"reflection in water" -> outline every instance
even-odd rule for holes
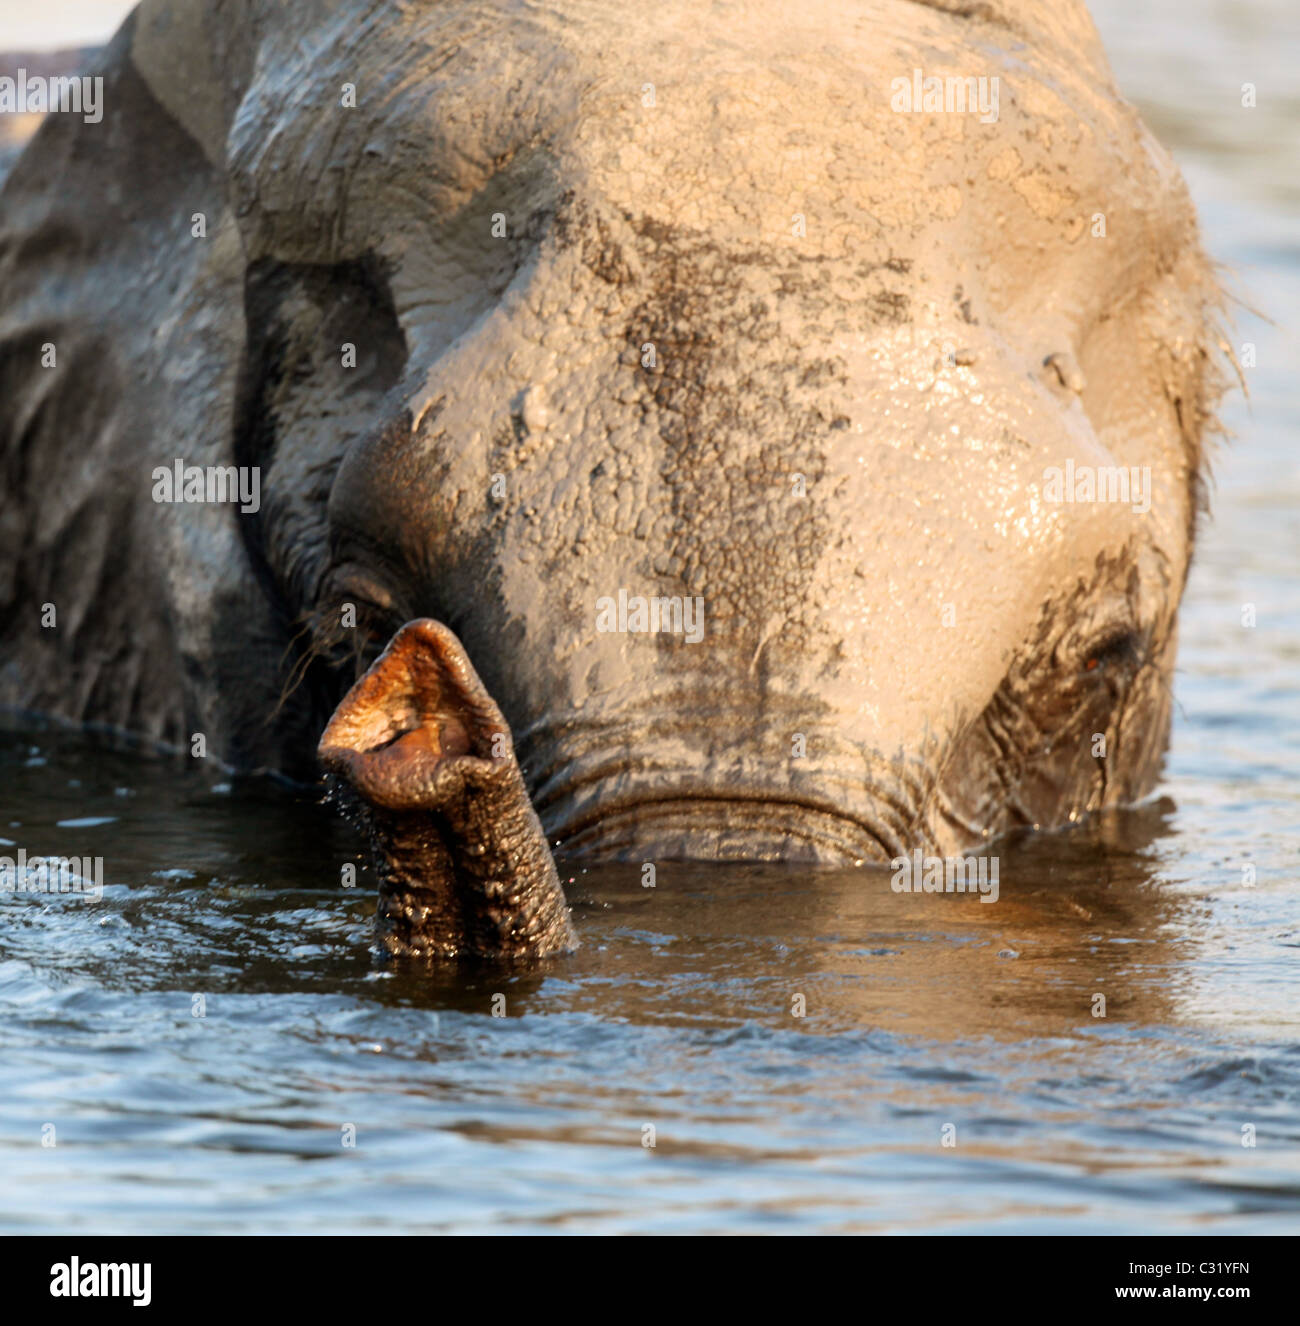
[[[346,990],[402,1006],[481,1011],[503,987],[511,1017],[537,1011],[587,1013],[632,1023],[721,1027],[749,1021],[821,1035],[859,1028],[948,1039],[1064,1034],[1092,1021],[1095,997],[1104,996],[1106,1018],[1159,1023],[1172,1020],[1171,974],[1186,960],[1198,902],[1158,888],[1152,844],[1170,831],[1168,802],[1109,816],[1076,832],[1025,837],[1000,845],[1000,898],[990,905],[975,894],[894,892],[889,871],[659,862],[655,888],[643,888],[639,864],[609,865],[565,877],[583,943],[578,954],[534,972],[460,971],[438,975],[419,962],[394,962],[372,949],[373,886],[359,840],[309,799],[255,779],[211,789],[198,772],[131,754],[109,756],[82,737],[27,733],[7,736],[3,756],[20,823],[11,840],[31,853],[105,856],[106,896],[100,904],[72,898],[10,900],[7,952],[47,963],[51,928],[61,936],[57,966],[64,974],[118,990],[205,990],[246,993]],[[68,773],[80,769],[77,818],[93,823],[70,828]],[[358,886],[346,891],[338,882],[343,861],[358,863]],[[94,768],[98,792],[88,789],[85,768]]]
[[[568,882],[584,947],[541,971],[441,973],[383,956],[372,946],[373,884],[364,867],[353,891],[339,886],[341,863],[361,861],[361,844],[309,799],[258,780],[214,785],[188,763],[112,749],[91,738],[31,729],[0,734],[3,851],[104,855],[104,900],[7,898],[0,905],[0,997],[7,1010],[0,1063],[0,1225],[237,1229],[248,1206],[264,1229],[424,1228],[709,1229],[1044,1228],[1150,1228],[1144,1209],[1267,1228],[1299,1210],[1300,1060],[1257,1026],[1224,1045],[1188,988],[1218,989],[1222,1009],[1260,1007],[1229,954],[1245,936],[1232,932],[1217,957],[1201,944],[1211,902],[1167,881],[1160,854],[1176,837],[1172,805],[1162,801],[1073,832],[1006,843],[1000,853],[1000,898],[893,893],[889,871],[661,864],[651,890],[634,864],[590,870]],[[35,1140],[52,1120],[61,1143],[53,1158]],[[1241,1147],[1240,1123],[1256,1126],[1260,1148]],[[357,1127],[357,1152],[339,1147],[344,1124]]]

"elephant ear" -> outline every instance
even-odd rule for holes
[[[280,712],[300,591],[319,573],[325,535],[325,500],[338,458],[321,439],[364,429],[406,360],[383,274],[370,260],[318,265],[262,255],[250,264],[229,182],[227,142],[257,66],[257,41],[275,7],[209,5],[203,0],[145,0],[87,72],[103,79],[98,122],[66,112],[48,116],[0,189],[0,659],[0,704],[126,729],[178,745],[203,732],[206,752],[240,765],[289,767],[315,744],[314,712]],[[185,467],[258,468],[261,505],[156,501],[158,475]],[[346,367],[345,342],[356,346],[356,368]]]
[[[237,5],[214,4],[209,0],[142,0],[131,17],[130,61],[156,101],[191,138],[215,168],[224,169],[229,128],[254,76],[265,0],[245,0]],[[273,0],[272,13],[281,7],[282,0]]]
[[[0,680],[0,704],[108,724],[174,743],[202,730],[211,754],[238,744],[242,719],[217,708],[220,674],[231,663],[228,621],[238,617],[270,655],[273,618],[247,569],[234,508],[228,505],[168,505],[154,502],[155,470],[182,461],[203,467],[231,462],[234,389],[243,348],[243,248],[225,200],[221,165],[157,96],[132,59],[138,26],[161,7],[146,5],[128,20],[86,73],[103,80],[98,122],[69,112],[48,115],[0,189]]]

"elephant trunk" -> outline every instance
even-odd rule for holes
[[[322,736],[317,754],[328,775],[348,790],[369,833],[380,879],[379,912],[383,942],[392,953],[445,959],[540,957],[574,949],[577,941],[545,836],[527,795],[506,722],[480,680],[455,634],[435,620],[419,619],[402,626],[379,659],[340,702]]]

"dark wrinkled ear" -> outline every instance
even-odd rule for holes
[[[235,465],[237,389],[247,357],[245,294],[248,257],[227,188],[225,144],[265,27],[256,0],[207,7],[184,0],[146,0],[84,73],[103,78],[100,120],[69,114],[49,115],[0,188],[0,566],[0,703],[110,724],[182,744],[201,731],[210,754],[247,765],[288,763],[303,734],[268,724],[281,693],[286,638],[283,614],[248,560],[255,515],[223,502],[170,503],[152,496],[156,473],[179,463],[204,470]]]
[[[265,29],[263,10],[278,18],[282,0],[243,0],[216,4],[201,0],[142,0],[132,15],[131,61],[155,99],[198,145],[213,166],[225,167],[227,136],[257,67],[257,51]]]
[[[187,414],[179,414],[161,364],[195,357],[182,332],[162,326],[180,311],[176,291],[192,283],[210,252],[190,239],[189,217],[203,212],[214,224],[221,210],[220,185],[198,144],[154,97],[130,59],[135,21],[130,18],[107,49],[94,56],[85,73],[103,80],[96,123],[74,113],[48,115],[0,188],[0,660],[0,702],[79,719],[88,718],[177,741],[188,728],[182,696],[185,633],[167,611],[169,568],[179,560],[177,547],[146,525],[152,466],[170,463],[183,439],[201,447],[201,430],[191,427],[187,411],[211,409],[202,380],[186,385]],[[219,335],[206,348],[216,373],[220,372]]]

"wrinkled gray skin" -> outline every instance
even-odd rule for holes
[[[887,860],[907,848],[948,855],[1023,825],[1056,826],[1150,790],[1167,738],[1176,613],[1189,565],[1217,376],[1216,292],[1181,178],[1116,88],[1081,5],[828,0],[634,6],[607,0],[420,4],[146,0],[104,55],[104,123],[51,115],[0,193],[0,703],[112,724],[183,745],[201,731],[213,756],[308,777],[330,711],[399,626],[417,621],[343,704],[321,746],[321,761],[372,828],[399,951],[546,953],[574,942],[543,834],[580,859],[741,858],[833,863]],[[152,502],[152,469],[175,461],[261,467],[262,510]],[[999,79],[999,117],[891,110],[892,81],[914,70]],[[619,592],[703,600],[704,638],[597,631],[597,600]],[[1066,465],[1150,467],[1150,507],[1048,502],[1043,474]]]

